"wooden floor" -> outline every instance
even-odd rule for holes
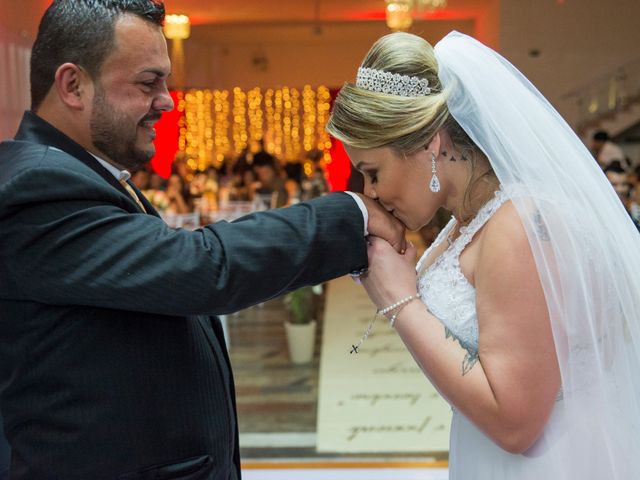
[[[434,462],[440,465],[447,459],[412,454],[366,455],[355,455],[317,454],[315,448],[316,415],[317,411],[319,358],[324,300],[322,295],[317,303],[318,332],[314,359],[309,365],[295,366],[289,360],[284,329],[284,321],[288,315],[281,299],[276,299],[227,318],[231,360],[235,376],[239,422],[241,453],[245,463],[266,461],[291,462],[301,461],[412,462],[419,462],[422,466]]]

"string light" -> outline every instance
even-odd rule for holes
[[[330,110],[330,90],[325,86],[320,86],[317,90],[317,148],[324,153],[323,158],[326,163],[331,163],[331,157],[329,151],[332,145],[329,135],[326,130],[326,126],[328,121]]]
[[[283,137],[284,149],[283,154],[285,160],[290,160],[292,155],[292,140],[291,136],[292,130],[292,102],[291,93],[288,87],[284,87],[282,90],[283,104]]]
[[[234,94],[233,107],[233,129],[234,153],[239,154],[246,148],[248,140],[246,110],[246,102],[247,96],[242,89],[236,86],[233,90]]]
[[[314,148],[315,138],[316,114],[316,93],[310,85],[304,85],[302,96],[303,110],[303,147],[306,152],[310,151]]]
[[[296,161],[299,159],[301,150],[300,133],[300,126],[301,122],[300,111],[300,92],[295,88],[291,90],[292,119],[291,132],[291,143],[292,147],[291,152],[291,156],[288,160]]]
[[[190,90],[185,94],[184,101],[184,139],[180,142],[184,145],[183,150],[187,160],[187,165],[193,170],[205,170],[212,162],[213,138],[213,122],[211,106],[213,96],[211,90]]]
[[[248,105],[249,127],[249,144],[251,152],[257,152],[260,147],[260,142],[263,138],[263,112],[261,106],[263,98],[260,88],[256,87],[248,92],[247,99]]]
[[[307,84],[300,90],[288,87],[263,90],[257,87],[245,92],[239,87],[235,87],[231,93],[227,90],[193,90],[177,92],[177,109],[183,113],[178,125],[179,131],[178,149],[185,156],[189,170],[202,171],[212,166],[219,167],[229,153],[240,154],[247,147],[255,154],[263,141],[265,149],[283,161],[294,162],[301,161],[305,153],[316,149],[323,153],[323,162],[330,163],[331,140],[325,128],[329,117],[330,107],[330,90],[325,86],[314,88]],[[306,161],[303,169],[308,176],[312,174],[312,162]]]
[[[274,139],[275,133],[275,116],[274,101],[275,91],[272,89],[268,89],[265,94],[265,104],[266,120],[267,126],[266,131],[264,135],[265,139],[265,147],[268,152],[274,152],[275,148],[275,143]]]
[[[216,156],[216,160],[219,165],[223,163],[226,155],[230,149],[230,143],[228,135],[229,125],[229,113],[230,109],[229,98],[229,92],[226,90],[215,90],[213,95],[215,120],[214,141]]]
[[[273,115],[274,123],[274,144],[273,153],[277,156],[282,156],[283,136],[283,97],[283,89],[277,89],[274,94],[274,111]]]

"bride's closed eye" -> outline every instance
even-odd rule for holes
[[[376,183],[377,181],[377,170],[369,170],[371,171],[366,171],[365,174],[368,175],[372,183]]]

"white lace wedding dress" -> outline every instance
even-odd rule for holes
[[[494,197],[483,206],[467,227],[461,227],[459,237],[423,272],[423,263],[436,246],[447,240],[449,234],[455,226],[456,221],[453,217],[417,264],[419,292],[428,309],[444,324],[447,336],[456,339],[467,352],[461,368],[461,372],[472,368],[478,360],[478,325],[476,313],[475,289],[462,273],[459,262],[460,254],[471,241],[476,232],[485,224],[503,203],[510,198],[502,189],[497,191]],[[559,480],[565,476],[555,475],[549,468],[551,458],[564,450],[557,444],[563,440],[552,433],[562,422],[562,403],[560,395],[545,431],[533,447],[520,456],[503,450],[454,408],[451,428],[449,462],[450,480]],[[597,478],[590,475],[582,478]]]

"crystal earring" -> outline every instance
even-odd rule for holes
[[[431,152],[432,157],[431,166],[432,171],[432,175],[429,186],[430,190],[434,193],[436,193],[440,191],[440,183],[438,178],[436,174],[436,158],[435,153]]]

